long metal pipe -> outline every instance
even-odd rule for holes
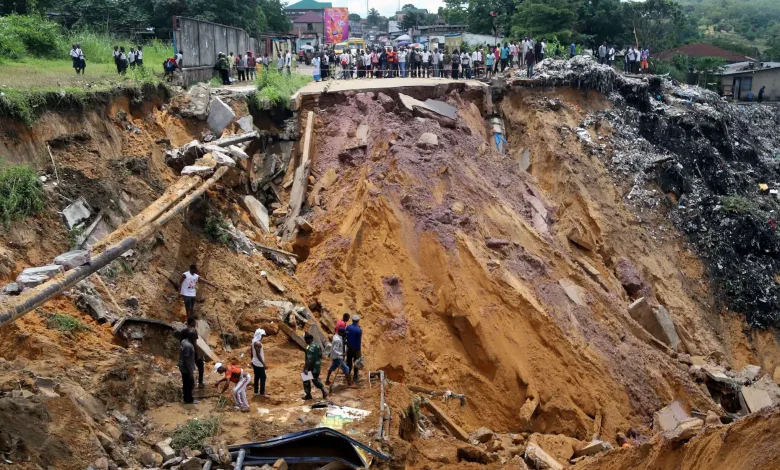
[[[108,264],[130,249],[136,246],[138,242],[152,235],[163,225],[189,205],[218,181],[227,171],[228,167],[220,167],[210,179],[206,181],[197,189],[164,214],[149,224],[140,228],[138,232],[114,245],[92,259],[91,263],[74,269],[66,273],[58,275],[46,282],[15,298],[11,305],[0,305],[0,326],[12,322],[53,298],[61,292],[71,287]]]

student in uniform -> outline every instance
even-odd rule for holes
[[[128,67],[128,60],[125,51],[124,47],[120,47],[119,54],[119,65],[120,71],[119,73],[124,75],[125,74]]]
[[[134,69],[136,65],[136,57],[135,48],[131,47],[127,56],[129,67]]]
[[[76,74],[80,74],[81,64],[79,56],[79,55],[77,51],[76,44],[72,44],[72,48],[69,54],[72,59],[72,63],[73,67],[75,70]]]
[[[143,67],[143,53],[142,46],[138,45],[136,48],[136,54],[135,61],[137,66],[139,67]]]
[[[117,69],[117,73],[121,73],[121,71],[119,59],[120,52],[119,51],[119,46],[115,45],[113,51],[113,57],[115,65]],[[74,44],[74,51],[76,46]]]
[[[175,56],[175,60],[178,68],[180,71],[183,67],[183,51],[179,50],[177,54]]]

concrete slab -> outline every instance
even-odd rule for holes
[[[220,134],[235,118],[235,114],[232,109],[219,98],[215,97],[211,101],[209,106],[208,125],[215,134]]]
[[[89,263],[91,259],[89,250],[74,250],[61,254],[54,259],[54,264],[62,266],[65,271],[70,270]]]
[[[63,271],[63,267],[55,264],[46,266],[27,268],[20,273],[15,282],[23,288],[31,288],[43,283],[52,278]]]
[[[585,293],[583,289],[572,281],[568,279],[559,279],[559,284],[563,289],[566,294],[576,305],[581,306],[586,306],[587,304],[584,297]]]
[[[670,314],[664,307],[659,305],[657,309],[652,309],[645,298],[641,297],[635,301],[628,307],[628,311],[632,318],[657,339],[674,349],[679,345],[680,341]]]
[[[764,408],[772,406],[773,402],[768,392],[752,386],[742,387],[741,391],[746,404],[750,412],[754,413]]]
[[[266,232],[270,232],[269,225],[269,218],[267,210],[264,205],[251,195],[247,195],[240,198],[240,203],[248,212],[252,221],[260,228],[261,228]]]
[[[91,213],[91,209],[86,200],[82,197],[81,197],[75,201],[64,209],[62,213],[64,217],[69,230],[72,230],[77,225],[90,217]]]
[[[453,106],[439,100],[427,99],[424,104],[426,108],[443,116],[453,119],[457,119],[457,109]]]
[[[594,440],[586,445],[580,449],[575,451],[574,455],[575,459],[577,457],[594,455],[600,452],[611,449],[611,445],[605,442],[598,440]]]
[[[654,413],[653,429],[660,432],[670,431],[677,427],[682,422],[691,418],[683,408],[679,401],[676,401]]]

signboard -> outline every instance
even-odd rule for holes
[[[330,44],[334,44],[346,41],[349,37],[349,31],[348,8],[324,8],[325,35],[325,43]]]

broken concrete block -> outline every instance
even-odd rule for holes
[[[35,378],[35,387],[42,388],[55,389],[59,383],[52,378],[40,376]]]
[[[72,230],[75,226],[89,218],[91,214],[91,208],[82,196],[64,209],[62,213],[65,219],[68,229]]]
[[[659,432],[665,432],[673,430],[682,422],[691,418],[683,408],[679,401],[675,401],[654,413],[653,430]]]
[[[532,418],[538,407],[539,403],[538,398],[528,398],[521,408],[519,412],[519,429],[525,431],[530,430]]]
[[[224,153],[220,152],[212,152],[211,155],[215,161],[217,166],[226,166],[232,168],[236,166],[236,162],[230,157]]]
[[[296,224],[301,231],[305,233],[309,233],[313,231],[313,227],[309,221],[302,217],[298,217],[297,219],[296,217]]]
[[[202,166],[196,166],[186,166],[181,170],[181,175],[192,175],[204,177],[213,174],[215,170],[214,167]]]
[[[569,279],[559,279],[559,284],[571,301],[577,305],[583,307],[587,305],[585,298],[585,291],[579,286]]]
[[[529,443],[525,452],[525,459],[533,463],[537,469],[550,470],[562,470],[564,467],[560,463],[547,453],[540,447],[534,443]]]
[[[438,145],[438,136],[432,133],[426,132],[421,135],[416,143],[417,147],[424,149],[435,149]]]
[[[5,286],[2,291],[2,295],[18,295],[22,292],[23,288],[19,283],[13,282]]]
[[[54,259],[54,264],[62,266],[65,271],[67,271],[83,265],[88,264],[91,260],[90,252],[87,250],[74,250],[61,254]]]
[[[386,112],[392,111],[395,107],[395,101],[389,96],[381,92],[379,92],[377,96],[377,101],[382,105]]]
[[[756,365],[746,365],[737,375],[737,380],[743,383],[751,383],[755,381],[759,378],[761,371],[761,367]]]
[[[162,456],[162,461],[166,462],[176,457],[176,452],[170,447],[171,439],[170,438],[159,442],[154,445],[153,449]]]
[[[248,133],[254,130],[253,116],[249,115],[246,115],[237,120],[236,122],[241,130]]]
[[[269,216],[266,208],[262,203],[252,196],[247,195],[240,198],[239,201],[244,209],[248,212],[253,223],[260,228],[269,233]]]
[[[277,459],[277,460],[272,467],[273,470],[288,470],[288,465],[284,459]]]
[[[741,389],[742,396],[750,412],[753,413],[757,412],[762,409],[772,406],[773,402],[768,392],[759,388],[752,386],[746,386]]]
[[[526,171],[530,168],[531,162],[531,156],[529,148],[524,148],[521,153],[518,162],[521,170]]]
[[[589,251],[594,251],[596,247],[589,234],[582,228],[578,226],[574,226],[569,229],[567,236],[568,240],[583,249]]]
[[[23,288],[32,288],[45,282],[63,271],[62,266],[56,264],[39,267],[25,268],[16,279],[16,283]]]
[[[203,319],[199,319],[196,323],[196,329],[200,338],[202,338],[207,342],[210,336],[210,327],[207,321]]]
[[[469,434],[469,441],[472,442],[485,443],[492,439],[494,434],[493,431],[485,427],[481,427]]]
[[[589,456],[594,455],[600,452],[608,450],[612,448],[611,444],[598,440],[594,440],[589,443],[580,449],[574,452],[574,457]]]
[[[195,346],[199,351],[200,355],[210,361],[215,363],[220,362],[218,356],[216,356],[208,345],[203,338],[199,337],[196,342]]]
[[[206,83],[199,83],[190,88],[187,94],[189,101],[185,107],[181,110],[181,115],[185,117],[194,117],[202,121],[206,119],[208,115],[210,92],[210,86]]]
[[[689,440],[693,437],[703,428],[704,424],[703,420],[696,418],[689,418],[689,419],[680,423],[672,430],[664,432],[663,435],[665,438],[675,442],[683,442]]]
[[[215,97],[211,101],[209,105],[209,112],[207,121],[210,128],[215,134],[220,134],[235,118],[235,114],[232,109],[219,98]]]
[[[229,155],[234,158],[240,160],[246,160],[250,157],[243,150],[238,147],[234,145],[232,145],[228,147],[228,149]]]
[[[670,314],[662,305],[653,310],[649,305],[643,296],[635,301],[628,307],[628,311],[632,318],[657,339],[674,349],[679,345],[680,341]]]

